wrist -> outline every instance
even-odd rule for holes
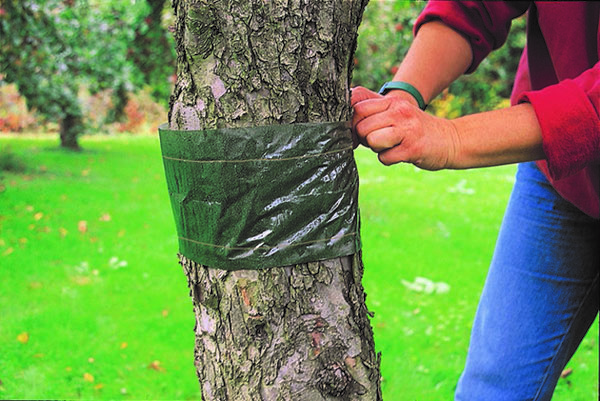
[[[421,110],[425,110],[427,106],[423,97],[417,88],[407,82],[401,81],[389,81],[384,84],[379,91],[379,95],[380,94],[385,96],[388,92],[393,91],[400,91],[405,92],[412,96]]]
[[[420,107],[417,101],[412,95],[407,92],[400,90],[392,90],[383,96],[388,97],[395,97],[403,100],[411,104],[416,107]]]

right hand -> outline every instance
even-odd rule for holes
[[[378,153],[378,158],[383,165],[390,165],[402,162],[411,163],[420,168],[428,170],[437,170],[449,167],[456,155],[458,147],[458,136],[453,123],[449,120],[436,117],[424,112],[417,107],[416,102],[411,95],[401,91],[390,92],[386,97],[362,87],[357,87],[352,90],[351,104],[354,108],[353,124],[353,130],[358,142]]]

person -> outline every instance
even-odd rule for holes
[[[473,325],[465,367],[456,387],[455,399],[469,401],[550,400],[561,373],[596,317],[599,303],[600,237],[600,62],[599,2],[558,2],[430,1],[415,23],[413,43],[390,84],[379,94],[362,87],[353,88],[351,102],[354,109],[353,128],[357,141],[372,149],[383,164],[410,163],[427,170],[462,169],[518,163],[516,181],[507,207]],[[462,74],[473,72],[490,51],[501,46],[506,39],[512,19],[528,12],[527,43],[521,57],[509,108],[468,115],[452,120],[438,118],[423,111],[426,104]]]

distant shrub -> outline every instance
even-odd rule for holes
[[[128,100],[121,121],[109,122],[109,114],[113,108],[113,89],[105,89],[92,94],[83,84],[79,89],[78,98],[83,110],[84,122],[90,134],[115,132],[138,133],[148,132],[156,133],[159,125],[167,121],[167,108],[155,100],[152,94],[152,88],[148,87],[133,93],[127,93]],[[33,110],[28,110],[25,100],[18,92],[14,84],[4,84],[0,84],[0,132],[16,132],[40,130],[48,132],[57,132],[57,124],[48,121]]]
[[[0,132],[17,132],[35,129],[38,125],[35,113],[28,111],[25,100],[19,94],[15,84],[2,84],[0,79]]]
[[[117,124],[116,128],[118,132],[139,133],[148,132],[153,133],[157,133],[158,126],[166,121],[167,117],[167,111],[164,106],[156,102],[152,96],[150,87],[129,95],[129,99],[124,109],[124,116],[123,121]]]
[[[25,171],[26,167],[25,163],[15,154],[9,146],[0,147],[0,173],[4,171],[19,173]]]

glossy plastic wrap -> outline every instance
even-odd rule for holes
[[[174,131],[164,125],[159,128],[162,153],[169,192],[179,238],[180,252],[186,257],[206,266],[229,270],[260,269],[334,258],[356,253],[360,248],[358,206],[358,175],[353,156],[351,133],[348,123],[313,123],[197,131]]]

